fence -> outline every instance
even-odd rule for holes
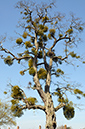
[[[63,128],[63,129],[67,129],[67,128],[66,124]],[[39,129],[41,129],[41,125],[39,125]],[[18,127],[17,125],[17,129],[20,129],[19,125]],[[7,128],[10,129],[10,127]],[[0,127],[0,129],[1,129],[1,128]]]
[[[17,129],[20,129],[19,125],[18,127],[17,125]],[[41,129],[41,126],[39,126],[39,129]],[[7,128],[10,129],[10,127]],[[0,127],[0,129],[1,129],[1,128]]]
[[[19,126],[17,126],[17,129],[19,129]],[[10,129],[10,127],[7,128]]]

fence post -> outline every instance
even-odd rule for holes
[[[41,126],[39,124],[39,129],[41,129]]]
[[[67,129],[67,125],[66,126],[65,124],[64,129]]]
[[[17,126],[17,129],[19,129],[19,126]]]

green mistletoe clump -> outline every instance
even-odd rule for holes
[[[11,57],[9,56],[7,56],[4,60],[5,64],[8,64],[9,66],[13,64],[13,61]]]
[[[23,41],[22,38],[18,38],[17,40],[16,38],[16,42],[19,46]]]
[[[47,75],[47,71],[43,68],[40,68],[38,72],[38,78],[41,79],[46,79]]]

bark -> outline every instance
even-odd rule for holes
[[[49,67],[48,65],[47,72],[48,70],[47,76],[45,88],[45,93],[49,92],[50,88],[51,78],[51,72],[52,62],[52,58],[50,58]]]
[[[53,103],[52,98],[50,94],[51,93],[47,93],[46,98],[45,106],[46,120],[46,129],[56,129],[56,116]]]
[[[63,103],[60,103],[55,109],[55,113],[56,112],[67,104]]]
[[[46,129],[56,129],[56,118],[55,109],[53,103],[52,98],[49,92],[50,88],[49,90],[50,86],[51,78],[51,71],[52,63],[52,59],[50,56],[50,60],[49,65],[47,64],[46,59],[46,54],[44,50],[44,61],[45,67],[48,73],[47,76],[45,88],[45,93],[43,90],[40,84],[37,74],[37,65],[36,64],[37,60],[37,56],[36,55],[34,61],[33,66],[36,72],[34,77],[34,81],[36,86],[36,91],[37,89],[38,93],[43,101],[44,103],[44,107],[46,107],[42,110],[45,111],[46,115]],[[37,37],[35,34],[35,42],[36,50],[38,50]]]

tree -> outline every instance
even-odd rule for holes
[[[15,119],[12,112],[10,108],[10,105],[4,102],[3,103],[0,99],[0,126],[5,125],[16,125]]]
[[[70,101],[69,94],[70,93],[80,99],[80,95],[85,97],[85,93],[78,88],[76,88],[76,86],[69,83],[67,82],[65,77],[64,72],[61,68],[62,67],[66,64],[70,65],[71,63],[73,66],[74,60],[72,63],[71,58],[76,61],[82,60],[81,56],[74,52],[75,48],[75,47],[78,43],[80,40],[80,36],[78,39],[78,35],[82,30],[83,32],[83,27],[84,25],[79,18],[75,18],[75,17],[72,13],[69,20],[66,20],[64,15],[60,14],[61,13],[55,14],[52,11],[53,6],[55,9],[55,6],[53,2],[49,4],[42,4],[41,6],[36,4],[37,3],[29,2],[25,2],[19,1],[16,7],[23,11],[21,11],[23,21],[20,25],[23,29],[23,34],[19,34],[19,38],[16,39],[16,45],[23,48],[23,50],[20,54],[18,51],[18,57],[9,50],[2,45],[2,41],[0,47],[0,51],[4,52],[8,54],[6,58],[2,53],[1,57],[7,65],[11,66],[15,60],[20,64],[24,61],[26,61],[28,65],[26,69],[25,69],[19,72],[23,77],[27,71],[34,81],[32,82],[29,81],[29,88],[33,90],[36,90],[38,94],[41,98],[44,105],[37,105],[38,99],[34,97],[33,96],[28,98],[22,88],[21,88],[17,85],[11,85],[11,95],[12,99],[11,102],[12,104],[11,109],[14,114],[14,116],[18,116],[19,117],[23,114],[23,110],[28,109],[28,110],[33,109],[39,109],[45,112],[46,116],[46,129],[55,129],[56,127],[56,116],[55,111],[56,113],[59,109],[63,108],[63,113],[64,115],[68,120],[74,117],[75,112],[74,110],[74,106],[72,101]],[[53,98],[51,97],[56,96],[57,96],[57,101],[58,105],[54,108]],[[61,44],[63,44],[64,48],[64,52],[61,52],[62,48],[62,45],[60,45],[60,49],[56,49],[58,44]],[[54,87],[52,91],[52,86],[55,86],[55,90],[54,92]],[[61,84],[61,80],[60,77],[62,78],[62,82]],[[56,81],[56,80],[60,80],[60,81]],[[82,62],[85,63],[85,61]]]

